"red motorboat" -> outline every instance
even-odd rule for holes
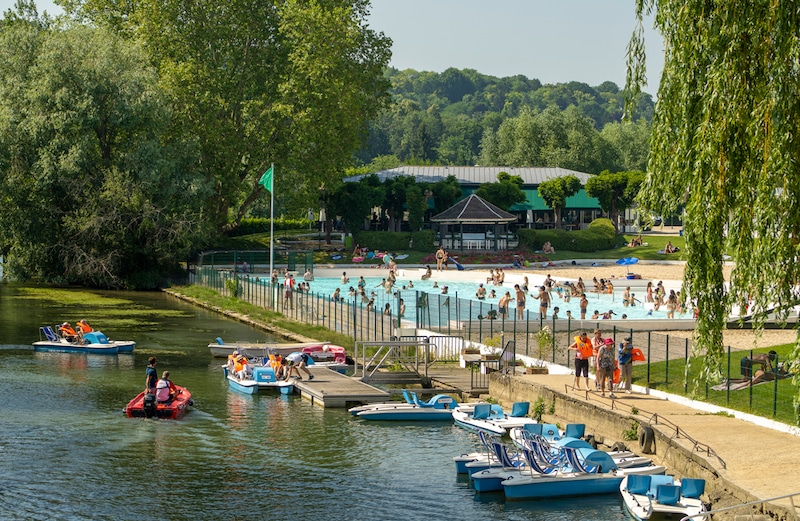
[[[192,396],[189,390],[180,386],[176,386],[177,391],[175,397],[167,402],[157,402],[153,394],[146,395],[142,392],[129,402],[124,411],[127,417],[131,418],[135,417],[148,418],[156,417],[162,419],[179,419],[186,413],[188,406],[193,405]]]

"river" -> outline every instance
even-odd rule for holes
[[[506,502],[500,494],[475,495],[465,480],[456,479],[452,457],[475,448],[477,437],[448,423],[408,425],[366,422],[351,417],[344,409],[322,409],[296,396],[246,396],[229,391],[219,368],[220,360],[212,360],[206,345],[219,335],[228,340],[265,341],[267,334],[158,293],[93,292],[0,284],[0,442],[0,519],[53,520],[252,520],[285,519],[312,520],[488,520],[627,520],[617,495],[562,500]],[[156,355],[159,370],[170,370],[173,381],[192,390],[196,404],[181,421],[128,419],[121,412],[127,401],[142,389],[147,357]],[[135,354],[110,356],[32,352],[31,346],[41,325],[86,319],[113,339],[137,340]]]

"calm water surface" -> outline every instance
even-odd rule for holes
[[[137,317],[113,332],[95,320],[95,324],[113,338],[137,340],[136,354],[113,356],[35,353],[28,347],[36,338],[39,325],[86,318],[92,323],[91,308],[27,298],[14,286],[0,285],[0,395],[4,397],[0,412],[0,519],[204,520],[296,519],[301,520],[375,519],[450,520],[608,520],[627,519],[617,496],[551,501],[505,502],[500,494],[475,495],[465,480],[456,479],[451,456],[474,449],[476,437],[447,423],[404,425],[358,421],[341,409],[321,409],[297,397],[243,395],[230,392],[206,346],[215,336],[243,340],[266,340],[266,334],[157,294],[104,293],[127,302],[120,309]],[[126,419],[120,410],[142,388],[147,356],[159,356],[158,370],[170,369],[174,380],[194,392],[195,408],[181,421]],[[109,323],[126,323],[109,318]]]

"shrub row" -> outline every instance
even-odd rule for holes
[[[269,233],[270,229],[270,219],[266,218],[247,218],[242,220],[237,228],[231,232],[230,236],[238,236],[262,233]],[[303,229],[308,229],[310,224],[308,220],[303,218],[299,219],[280,217],[275,219],[274,226],[274,231],[279,231]]]
[[[556,251],[565,250],[583,252],[591,252],[612,249],[617,246],[617,236],[613,225],[609,219],[601,218],[593,221],[586,230],[570,231],[551,229],[540,230],[526,229],[521,229],[517,231],[521,246],[534,250],[540,250],[545,242],[549,241]]]

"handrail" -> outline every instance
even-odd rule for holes
[[[674,438],[683,438],[689,440],[693,445],[693,451],[700,452],[706,452],[710,457],[713,456],[719,461],[723,469],[727,469],[726,463],[709,445],[694,439],[678,425],[667,419],[657,413],[652,413],[649,419],[649,423],[659,425],[659,419],[663,425],[667,425],[675,430]],[[613,403],[617,400],[612,400],[612,409],[613,407]]]
[[[796,496],[800,496],[800,492],[764,499],[757,500],[723,508],[709,510],[703,513],[683,517],[680,521],[687,521],[697,519],[705,519],[710,515],[743,507],[761,504],[787,498],[789,497],[793,512],[793,517],[796,521],[798,519],[797,510],[797,506],[795,506],[793,498]],[[754,515],[751,511],[750,517],[754,520]]]

